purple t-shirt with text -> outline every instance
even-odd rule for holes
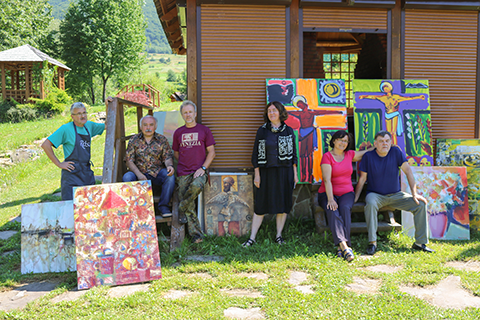
[[[194,172],[202,166],[206,158],[206,148],[215,144],[215,141],[209,128],[201,124],[196,124],[196,126],[191,128],[184,126],[177,129],[174,134],[172,148],[174,151],[179,152],[179,156],[177,170],[177,176],[183,176]]]

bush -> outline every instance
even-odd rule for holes
[[[175,82],[177,81],[177,77],[176,73],[172,70],[170,68],[167,73],[167,77],[166,81],[171,82]]]
[[[9,108],[4,115],[5,119],[5,122],[9,122],[13,123],[27,121],[37,120],[41,116],[36,109],[34,105],[29,104],[23,105],[18,104],[18,105]]]
[[[63,112],[70,103],[71,103],[72,99],[65,91],[57,88],[53,88],[48,94],[46,98],[42,100],[43,99],[32,99],[36,101],[36,107],[42,114],[49,115],[57,114]]]

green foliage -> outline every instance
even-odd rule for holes
[[[10,108],[5,114],[5,122],[15,123],[17,122],[30,121],[35,120],[39,117],[39,113],[33,104],[28,104],[22,105],[18,105]]]
[[[39,41],[47,34],[49,25],[52,19],[51,12],[51,7],[48,3],[48,0],[2,0],[0,7],[0,51],[16,47],[27,44],[34,46],[38,46]]]
[[[166,64],[166,59],[163,57],[159,59],[159,62],[165,64]]]
[[[80,0],[71,4],[60,26],[60,37],[63,47],[63,59],[72,69],[66,76],[67,86],[73,95],[88,94],[93,105],[96,101],[94,85],[94,78],[102,79],[102,100],[105,101],[108,80],[112,78],[128,78],[130,74],[141,66],[143,59],[140,54],[145,48],[145,26],[144,17],[138,2],[133,0],[126,1],[122,0]]]
[[[72,99],[66,92],[60,89],[56,88],[52,88],[45,99],[32,99],[36,101],[36,106],[39,111],[43,114],[47,115],[56,114],[63,112],[70,103],[71,103]]]
[[[170,69],[169,71],[168,69],[167,76],[167,81],[170,82],[176,82],[177,80],[177,75],[174,71]]]

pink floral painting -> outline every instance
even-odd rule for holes
[[[467,191],[467,175],[465,167],[412,167],[417,186],[417,192],[421,195],[426,198],[428,202],[427,207],[430,238],[434,239],[449,240],[467,240],[470,238],[469,221],[469,213]],[[405,174],[402,173],[402,191],[410,192]],[[404,229],[408,229],[412,227],[406,220],[402,219],[402,225]],[[402,211],[402,218],[406,214]]]
[[[108,184],[74,188],[74,210],[78,289],[86,289],[100,285],[117,285],[149,281],[162,278],[154,211],[151,182],[147,180],[135,182]]]

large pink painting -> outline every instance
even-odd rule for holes
[[[86,289],[100,285],[117,285],[148,281],[161,278],[161,267],[156,230],[151,183],[148,181],[108,184],[74,188],[74,210],[78,289]]]

